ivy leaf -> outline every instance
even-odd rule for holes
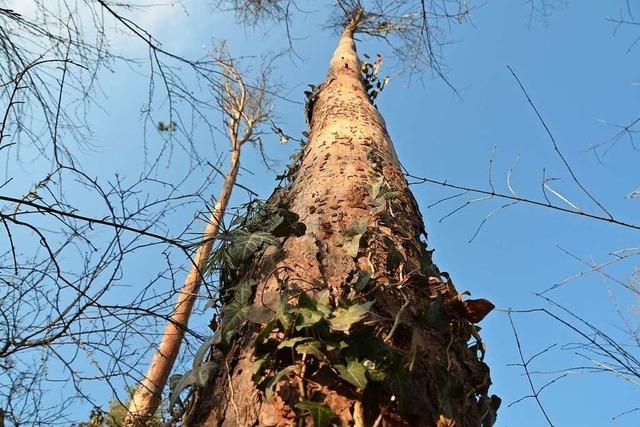
[[[381,187],[384,181],[384,176],[380,176],[372,182],[368,187],[370,199],[373,200],[377,199],[379,194],[380,194]]]
[[[373,213],[377,214],[381,214],[382,213],[386,210],[387,206],[386,201],[383,197],[379,197],[373,201],[372,205],[372,209]]]
[[[368,227],[369,219],[368,217],[363,217],[353,221],[343,232],[343,236],[347,237],[351,237],[359,234],[363,234],[367,231]]]
[[[255,375],[255,374],[259,373],[262,368],[262,366],[266,361],[266,357],[264,358],[258,359],[253,362],[252,363],[250,368],[251,372]]]
[[[355,291],[360,292],[365,289],[366,285],[371,281],[372,277],[370,273],[366,271],[360,271],[358,275],[358,277],[357,281],[355,285]]]
[[[170,392],[169,407],[173,409],[178,399],[180,394],[185,388],[190,386],[205,387],[212,376],[218,369],[218,365],[212,361],[208,361],[182,375],[175,385],[174,389]]]
[[[228,250],[230,256],[236,265],[248,260],[263,244],[269,245],[280,246],[280,243],[272,233],[262,231],[250,232],[244,230],[236,230],[233,234]]]
[[[277,228],[284,222],[285,218],[283,215],[278,214],[274,214],[269,217],[268,216],[269,223],[266,227],[267,231],[271,232],[275,235],[276,234],[272,232]]]
[[[404,260],[403,256],[398,249],[395,242],[390,238],[388,236],[384,236],[383,240],[386,246],[387,255],[387,259],[386,266],[388,271],[394,271],[402,264]]]
[[[299,150],[295,150],[288,158],[294,162],[298,160],[302,157],[303,153],[303,149],[297,149]]]
[[[361,389],[363,389],[367,386],[366,369],[364,365],[355,359],[348,359],[347,365],[335,365],[335,367],[338,371],[340,375],[343,379]]]
[[[316,340],[312,341],[306,342],[299,345],[295,348],[296,352],[300,354],[309,354],[315,357],[316,359],[321,360],[327,358],[321,350],[322,344]]]
[[[298,297],[298,307],[302,307],[307,308],[316,309],[316,301],[315,301],[308,296],[305,292],[300,292],[299,296]]]
[[[194,376],[194,385],[201,387],[205,387],[207,384],[213,373],[217,371],[218,367],[217,363],[213,361],[207,361],[198,367],[192,370],[190,374]]]
[[[297,344],[303,341],[307,341],[311,339],[310,337],[294,337],[281,342],[277,347],[278,349],[287,348],[292,348]]]
[[[331,421],[337,416],[328,406],[316,402],[308,401],[309,400],[299,402],[295,405],[297,408],[310,413],[314,423],[314,427],[328,427]]]
[[[291,310],[292,312],[300,315],[301,320],[296,326],[296,330],[300,330],[304,328],[311,327],[324,319],[324,315],[320,311],[310,308],[302,308],[298,307]]]
[[[358,254],[360,246],[360,241],[363,235],[364,234],[358,234],[347,240],[342,244],[343,249],[347,252],[347,254],[353,258],[356,258]]]
[[[216,334],[206,340],[200,347],[194,357],[193,364],[193,369],[201,365],[207,352],[210,348],[210,347],[214,345],[217,340],[219,339],[220,335],[216,336]]]
[[[497,412],[502,402],[501,398],[494,394],[490,397],[486,396],[486,395],[482,397],[479,403],[482,410],[484,414],[482,421],[482,427],[491,427],[495,424],[497,417]]]
[[[354,258],[357,256],[360,245],[360,241],[365,232],[368,230],[368,226],[369,218],[366,217],[356,220],[347,227],[335,244],[341,245],[348,255]]]
[[[265,356],[265,357],[255,360],[251,365],[250,369],[252,373],[252,379],[256,384],[259,383],[262,377],[260,374],[266,364],[268,364],[271,360],[269,355]]]
[[[289,293],[288,290],[288,286],[285,282],[283,289],[280,294],[280,299],[276,314],[276,317],[279,321],[284,329],[287,330],[289,329],[291,322],[291,315],[289,306],[288,301],[288,297]]]
[[[255,339],[255,343],[258,344],[262,343],[262,342],[271,332],[274,328],[276,323],[275,319],[270,321],[269,321],[266,326],[262,329]]]
[[[299,237],[305,234],[306,230],[306,227],[304,223],[299,222],[299,215],[287,209],[279,208],[277,212],[274,216],[274,219],[268,231],[269,231],[276,237],[283,237],[294,236]]]
[[[326,319],[331,315],[332,310],[330,300],[330,292],[327,288],[317,294],[315,298],[317,310],[321,312]]]
[[[378,367],[374,361],[367,359],[363,360],[363,366],[366,368],[368,377],[373,381],[381,382],[385,380],[387,376],[386,372],[382,370]]]
[[[370,301],[365,303],[356,305],[349,306],[348,308],[339,308],[334,311],[329,321],[331,329],[338,331],[347,332],[353,324],[362,320],[369,311],[375,301]]]
[[[337,340],[335,336],[333,337],[330,336],[326,341],[326,347],[327,351],[340,350],[341,350],[345,349],[349,347],[349,343],[343,340],[338,339]]]
[[[253,280],[249,279],[248,280],[244,280],[237,285],[231,288],[234,292],[233,295],[233,299],[241,305],[247,305],[253,292],[253,287],[258,284]]]
[[[291,365],[276,373],[274,377],[269,381],[266,388],[265,395],[267,400],[272,400],[274,389],[277,383],[285,376],[296,369],[296,366]]]
[[[380,196],[387,200],[397,197],[403,196],[402,195],[403,193],[399,191],[387,191],[389,192],[385,192]]]
[[[325,318],[324,317],[323,313],[318,310],[316,302],[308,296],[305,292],[300,292],[298,299],[298,306],[290,311],[299,315],[300,315],[296,330],[300,330],[304,328],[313,326]]]
[[[223,317],[222,332],[224,340],[228,343],[242,323],[245,320],[250,309],[250,306],[244,306],[236,302],[232,302],[224,306],[222,310]]]

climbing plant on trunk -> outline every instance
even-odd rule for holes
[[[260,144],[260,126],[269,119],[271,112],[271,104],[267,91],[267,66],[256,81],[246,85],[240,72],[227,52],[226,46],[221,45],[214,59],[222,78],[222,83],[217,91],[217,103],[224,116],[224,124],[231,147],[229,168],[205,229],[200,243],[195,252],[189,272],[177,295],[174,309],[169,318],[160,342],[146,373],[132,395],[124,425],[147,425],[152,421],[159,407],[164,389],[179,352],[206,268],[216,239],[220,238],[220,230],[237,178],[240,167],[241,148],[247,143]]]
[[[286,174],[287,186],[277,188],[267,203],[250,203],[247,214],[236,221],[236,228],[212,256],[212,266],[220,270],[221,283],[219,327],[197,357],[192,371],[174,379],[170,405],[182,408],[186,425],[225,426],[352,425],[361,426],[492,426],[501,399],[489,395],[490,377],[477,324],[494,306],[487,300],[464,300],[447,274],[433,264],[421,216],[403,173],[384,122],[374,103],[377,85],[371,83],[371,65],[362,64],[357,55],[353,36],[366,15],[356,8],[345,26],[324,82],[308,93],[309,138]],[[179,398],[190,389],[189,399],[183,405]]]

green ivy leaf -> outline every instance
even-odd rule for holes
[[[368,217],[364,217],[353,221],[347,228],[343,233],[343,236],[348,237],[354,236],[359,234],[363,234],[367,231],[368,227],[369,219]]]
[[[318,340],[314,340],[312,341],[306,342],[299,345],[295,348],[295,351],[300,354],[309,354],[313,356],[319,360],[323,360],[326,358],[325,354],[321,351],[322,345]]]
[[[228,343],[240,326],[245,320],[250,309],[250,306],[241,305],[235,301],[224,306],[222,310],[223,317],[222,328],[223,339]]]
[[[387,191],[389,192],[384,192],[381,196],[388,200],[396,197],[400,197],[403,193],[400,191]]]
[[[365,289],[365,288],[370,281],[371,281],[372,277],[370,273],[366,271],[360,271],[358,275],[358,279],[355,285],[355,291],[360,292]]]
[[[316,304],[316,308],[323,314],[325,318],[329,317],[332,311],[330,300],[330,292],[328,288],[316,294],[315,299]]]
[[[378,367],[374,361],[367,359],[365,359],[362,364],[366,368],[368,377],[373,381],[381,382],[385,380],[387,376],[386,372]]]
[[[214,361],[209,361],[189,371],[180,377],[179,381],[174,380],[176,383],[174,389],[170,392],[169,401],[169,407],[173,409],[178,399],[180,394],[185,388],[190,386],[205,387],[212,376],[218,370],[218,366]]]
[[[305,292],[300,292],[299,296],[298,297],[298,307],[308,308],[312,309],[316,309],[317,306],[315,301],[308,296]]]
[[[373,200],[377,199],[384,181],[384,177],[382,176],[378,176],[368,187],[370,199]]]
[[[200,347],[194,357],[193,364],[193,369],[201,365],[207,352],[211,346],[215,345],[216,341],[220,338],[215,334],[206,340]]]
[[[265,356],[252,362],[250,369],[252,373],[252,380],[257,384],[262,381],[262,377],[261,373],[264,369],[265,365],[268,366],[271,361],[271,359],[269,355]]]
[[[347,254],[353,258],[356,258],[358,254],[360,246],[360,241],[363,235],[364,234],[358,234],[347,240],[346,239],[342,245],[343,249],[347,252]]]
[[[383,240],[386,246],[387,256],[387,261],[386,266],[388,271],[395,271],[404,261],[404,257],[398,249],[395,242],[390,238],[388,236],[384,236]]]
[[[369,217],[365,217],[354,221],[346,228],[340,237],[336,242],[337,245],[341,245],[348,255],[354,258],[357,257],[360,245],[360,241],[364,234],[368,229]]]
[[[298,161],[302,156],[304,152],[303,148],[296,150],[289,156],[289,159],[293,162]]]
[[[387,204],[386,206],[386,201],[383,197],[379,197],[373,201],[372,206],[372,211],[373,213],[378,214],[382,213],[386,210]]]
[[[343,379],[361,389],[365,389],[367,385],[366,370],[363,364],[359,362],[355,359],[348,359],[347,365],[335,365],[335,367],[338,371],[340,375]]]
[[[497,419],[497,412],[501,404],[501,398],[494,394],[490,397],[484,395],[479,402],[481,410],[483,414],[482,423],[482,427],[493,427]]]
[[[299,315],[299,320],[296,326],[296,330],[300,330],[304,328],[311,327],[324,319],[324,315],[320,311],[310,308],[301,308],[297,307],[290,311]]]
[[[327,351],[332,351],[338,349],[338,350],[342,350],[349,347],[349,343],[345,341],[340,339],[336,339],[336,337],[329,337],[326,341],[326,347]]]
[[[299,222],[299,215],[293,212],[283,208],[278,208],[277,213],[273,217],[272,223],[268,230],[270,232],[276,237],[283,237],[294,236],[299,237],[305,234],[306,230],[305,224]]]
[[[301,342],[310,340],[312,338],[308,337],[295,337],[282,341],[277,347],[278,349],[287,348],[292,348],[297,344]]]
[[[228,250],[230,256],[236,265],[238,265],[250,258],[263,245],[267,245],[280,246],[280,243],[274,235],[268,232],[261,231],[251,232],[244,230],[236,230],[233,233]]]
[[[373,300],[365,303],[356,305],[352,305],[347,308],[339,308],[334,311],[329,321],[331,329],[337,331],[348,332],[352,325],[362,320],[369,311],[374,302]]]
[[[253,292],[253,288],[258,284],[254,280],[248,279],[249,280],[244,280],[237,285],[231,288],[233,291],[233,299],[241,305],[247,305]]]
[[[170,393],[171,392],[172,392],[180,381],[183,375],[181,374],[174,374],[170,376],[168,380]]]
[[[262,342],[271,332],[274,328],[276,323],[275,319],[270,321],[269,321],[266,326],[262,329],[255,339],[255,343],[258,344],[262,343]]]
[[[310,413],[314,423],[314,427],[328,427],[331,421],[337,416],[328,406],[316,402],[308,401],[309,400],[298,402],[296,405],[297,408]]]
[[[276,373],[274,377],[269,381],[266,388],[265,395],[267,400],[272,400],[274,389],[277,383],[284,377],[288,374],[296,369],[296,365],[291,365]]]
[[[265,358],[261,358],[256,360],[252,362],[250,369],[252,373],[252,374],[256,375],[257,374],[261,371],[263,365],[266,361],[266,356]]]
[[[282,326],[284,330],[289,330],[291,323],[291,318],[290,307],[288,303],[288,297],[289,293],[288,290],[288,286],[285,282],[284,287],[280,293],[280,299],[276,314],[276,317]]]

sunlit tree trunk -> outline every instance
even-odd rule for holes
[[[204,233],[202,243],[197,250],[187,277],[178,293],[174,309],[169,319],[157,350],[154,354],[152,360],[142,381],[132,396],[129,406],[129,415],[125,421],[125,425],[144,425],[145,419],[150,419],[156,414],[162,398],[162,393],[179,352],[193,307],[197,297],[199,287],[202,281],[202,273],[206,268],[208,258],[210,254],[233,190],[239,169],[240,145],[236,143],[231,153],[231,165],[220,194],[212,212]]]
[[[375,367],[366,373],[367,385],[357,386],[358,379],[345,380],[345,371],[335,367],[338,351],[321,344],[328,356],[296,355],[291,347],[291,358],[274,355],[272,371],[252,378],[252,364],[256,359],[256,335],[265,325],[245,322],[226,350],[216,356],[219,369],[207,388],[198,391],[188,420],[191,425],[222,426],[284,426],[313,425],[313,411],[298,404],[310,401],[329,409],[334,424],[364,426],[491,426],[498,400],[486,397],[490,381],[488,368],[466,343],[476,331],[447,274],[441,275],[420,236],[425,236],[421,215],[404,176],[383,119],[367,94],[353,38],[360,14],[356,13],[344,31],[332,58],[327,78],[312,97],[309,140],[305,147],[301,163],[288,187],[276,190],[270,201],[272,205],[295,212],[306,226],[305,235],[285,237],[280,251],[270,247],[253,260],[247,274],[257,282],[252,303],[255,307],[277,300],[285,285],[293,308],[299,303],[295,293],[304,292],[312,298],[327,290],[333,308],[342,301],[374,302],[358,326],[341,334],[347,340],[359,334],[370,334],[371,340],[398,357],[398,371],[389,371],[384,379],[375,378]],[[293,367],[278,378],[269,394],[268,377],[289,364]],[[365,366],[370,369],[375,356],[359,355],[353,369]],[[281,333],[272,332],[271,337],[276,341],[285,339]]]

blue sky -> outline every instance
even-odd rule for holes
[[[494,145],[493,180],[495,187],[506,194],[506,174],[516,155],[520,158],[511,180],[519,194],[542,200],[540,189],[542,169],[558,179],[551,184],[586,211],[598,211],[572,182],[507,66],[515,70],[548,124],[562,151],[583,183],[621,219],[639,223],[638,200],[624,197],[640,185],[639,156],[624,139],[600,163],[586,147],[609,137],[617,130],[601,122],[627,123],[640,114],[640,72],[639,49],[626,51],[638,33],[623,29],[614,36],[615,26],[605,18],[618,15],[625,1],[592,2],[573,1],[565,8],[555,11],[546,23],[529,20],[530,9],[524,0],[491,0],[472,12],[472,22],[452,27],[449,36],[455,43],[447,47],[444,56],[451,82],[460,90],[461,100],[442,81],[428,77],[412,85],[394,72],[392,59],[383,64],[382,73],[392,74],[390,83],[377,100],[402,163],[413,174],[486,189],[488,162]],[[426,207],[454,192],[427,184],[412,186],[424,217],[437,264],[451,274],[459,290],[470,290],[474,297],[489,298],[500,309],[524,309],[546,306],[535,294],[586,268],[557,247],[596,262],[607,261],[612,251],[639,246],[637,232],[571,215],[521,205],[510,207],[492,217],[472,243],[468,243],[478,225],[501,201],[481,201],[440,222],[440,218],[456,207],[457,201]],[[102,72],[101,108],[91,110],[94,149],[78,153],[94,175],[107,179],[115,173],[135,177],[143,163],[141,109],[146,97],[145,75],[134,75],[128,68],[117,64],[113,72]],[[282,27],[241,29],[227,16],[193,1],[185,1],[188,16],[180,8],[163,7],[140,16],[142,25],[157,33],[167,49],[189,56],[203,56],[216,40],[227,39],[232,55],[258,56],[287,48]],[[576,373],[547,388],[541,398],[555,426],[638,426],[640,415],[630,414],[612,421],[612,417],[638,406],[638,387],[612,375]],[[313,11],[297,20],[292,27],[295,48],[303,60],[285,56],[278,60],[275,74],[283,83],[281,94],[298,102],[276,101],[277,124],[292,136],[305,128],[301,104],[307,84],[322,81],[337,36],[322,27],[327,14],[318,6],[309,6]],[[530,393],[521,369],[507,365],[519,362],[514,338],[505,314],[496,310],[481,324],[494,384],[492,391],[503,398],[497,426],[542,426],[547,424],[531,398],[508,408],[508,404]],[[623,289],[595,274],[588,274],[546,295],[627,342],[610,299],[607,283],[632,324],[637,325],[636,299]],[[540,314],[513,315],[527,356],[554,344],[558,345],[538,359],[534,370],[549,371],[591,364],[562,345],[576,341],[579,337]],[[263,167],[256,153],[246,152],[243,165],[254,174],[243,173],[240,181],[267,198],[275,184],[274,174]],[[6,174],[17,177],[8,191],[21,194],[31,186],[34,172],[48,163],[34,156],[34,160],[18,166],[12,164]],[[157,253],[150,252],[137,258],[146,268],[128,267],[122,284],[132,291],[157,263]],[[214,143],[224,152],[225,138],[196,132],[195,139],[200,155],[215,159]],[[294,144],[279,145],[276,135],[264,137],[265,152],[285,165]],[[175,161],[161,169],[162,178],[175,181],[184,174],[185,159],[178,153]],[[621,280],[629,280],[638,262],[632,259],[606,270]],[[144,48],[122,35],[113,45],[127,53],[144,55]],[[357,49],[370,55],[388,52],[379,42],[363,39]],[[184,212],[168,219],[166,227],[181,230],[194,216]],[[206,325],[210,314],[198,312],[193,325]],[[107,400],[109,395],[96,384],[89,389]],[[213,183],[203,197],[216,195],[220,182]],[[147,141],[152,151],[159,137],[150,131]],[[246,200],[244,192],[236,191],[234,203]],[[535,376],[533,380],[542,385],[549,376]],[[91,203],[79,202],[90,213]]]

